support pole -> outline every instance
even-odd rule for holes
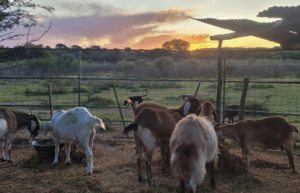
[[[222,41],[224,40],[219,40],[218,49],[218,58],[217,62],[218,70],[218,83],[217,94],[216,105],[216,109],[218,116],[219,120],[221,120],[221,99],[222,83]]]
[[[239,120],[245,119],[244,118],[244,114],[245,104],[246,98],[248,87],[249,82],[249,78],[244,78],[244,85],[243,90],[241,96],[240,104],[239,115]]]
[[[52,93],[51,84],[49,84],[49,101],[50,105],[49,103],[50,113],[50,119],[52,119],[53,113],[52,98]]]
[[[116,99],[120,114],[123,124],[124,128],[126,127],[124,119],[122,113],[118,98],[117,92],[116,91],[115,86],[113,83],[113,88]],[[127,136],[128,137],[129,137],[128,133]]]
[[[81,82],[81,50],[79,50],[78,63],[78,105],[80,108],[81,104],[81,90],[80,86]]]

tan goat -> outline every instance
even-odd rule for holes
[[[239,144],[242,149],[242,154],[246,159],[247,167],[250,168],[250,159],[251,151],[253,147],[258,146],[265,149],[276,149],[281,147],[285,150],[289,160],[289,164],[295,173],[294,156],[292,149],[293,147],[293,131],[298,132],[297,128],[289,123],[287,121],[284,117],[277,116],[257,120],[251,119],[245,119],[238,122],[234,124],[217,126],[216,130],[219,141],[223,142],[226,138],[234,141]]]
[[[214,105],[209,101],[206,101],[202,103],[196,113],[199,116],[206,116],[211,122],[212,118],[213,116],[215,121],[215,122],[219,122],[219,120],[217,116],[217,113],[216,113]]]
[[[181,186],[181,192],[184,192],[185,188],[184,171],[188,171],[190,174],[190,180],[189,184],[191,192],[195,193],[197,184],[202,182],[204,178],[206,171],[205,166],[207,162],[211,162],[212,166],[211,177],[211,184],[214,188],[215,184],[214,173],[218,158],[218,142],[216,134],[213,126],[211,121],[207,120],[207,117],[198,117],[195,115],[189,115],[184,118],[177,124],[173,133],[170,140],[171,158],[171,165],[174,176],[180,182]]]

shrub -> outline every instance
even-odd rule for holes
[[[88,100],[88,102],[93,103],[93,105],[106,106],[114,105],[114,101],[112,99],[108,99],[101,97],[90,97],[89,95]]]

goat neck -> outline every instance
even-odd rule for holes
[[[220,125],[215,128],[215,129],[219,142],[224,142],[225,139],[229,139],[234,141],[238,143],[239,143],[238,133],[239,133],[238,129],[234,126],[237,124],[232,124],[228,125]]]

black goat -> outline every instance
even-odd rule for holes
[[[138,102],[139,104],[143,102],[142,96],[143,97],[147,96],[147,92],[145,95],[139,96],[133,96],[128,98],[135,104],[135,102]],[[126,99],[124,102],[124,106],[128,105],[128,103]]]

